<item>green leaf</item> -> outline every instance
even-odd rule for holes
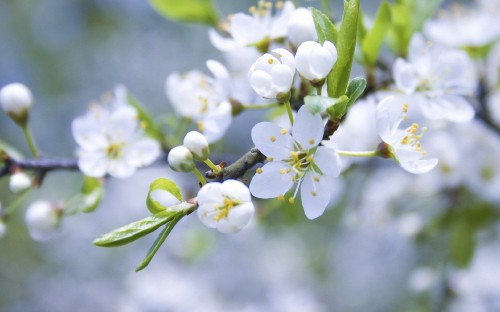
[[[347,88],[346,94],[348,98],[347,108],[348,110],[350,106],[354,104],[357,99],[362,95],[367,85],[367,81],[363,78],[359,77],[356,77],[350,82]]]
[[[470,263],[473,257],[476,244],[475,233],[476,235],[474,228],[468,223],[466,219],[460,218],[454,222],[451,229],[450,242],[450,257],[453,263],[457,267],[462,268],[466,268]]]
[[[335,26],[328,17],[324,13],[313,7],[309,7],[312,14],[315,25],[316,31],[318,35],[318,40],[322,45],[326,41],[330,41],[336,45],[337,43],[338,32]]]
[[[159,125],[154,121],[152,117],[146,109],[132,96],[129,93],[127,96],[128,103],[133,106],[137,111],[139,120],[141,121],[141,126],[146,134],[147,135],[161,143],[164,143],[165,139]]]
[[[151,198],[151,193],[156,190],[166,191],[172,195],[182,203],[182,195],[177,185],[172,181],[168,179],[163,178],[159,178],[152,182],[150,185],[149,191],[147,195],[146,204],[148,209],[151,213],[155,214],[162,211],[165,211],[167,208]]]
[[[313,95],[309,95],[304,98],[304,102],[309,111],[313,114],[320,114],[328,110],[331,106],[342,104],[348,101],[348,97],[344,95],[339,98],[332,98],[324,96]]]
[[[360,6],[360,0],[350,0],[344,2],[344,9],[342,23],[338,35],[337,43],[336,47],[338,52],[338,58],[333,68],[332,72],[328,75],[327,81],[328,97],[337,98],[345,94],[349,80],[356,44],[357,31],[359,10]]]
[[[397,54],[402,57],[404,57],[407,55],[409,43],[411,39],[413,33],[412,26],[412,16],[410,8],[408,6],[401,4],[396,3],[390,4],[391,12],[391,26],[388,33],[389,37],[389,47]]]
[[[391,9],[389,3],[384,0],[379,7],[373,26],[365,35],[361,42],[361,49],[364,59],[364,64],[370,66],[374,66],[376,62],[383,42],[387,31],[391,24]]]
[[[193,22],[202,23],[214,26],[216,26],[218,22],[218,17],[213,5],[213,0],[184,0],[180,1],[176,0],[149,0],[152,6],[159,14],[168,19],[181,22]]]
[[[175,217],[165,226],[165,227],[161,232],[153,244],[150,248],[145,258],[144,259],[136,269],[135,271],[137,272],[147,267],[150,262],[158,250],[164,242],[170,233],[177,223],[181,220],[184,215],[179,215]]]
[[[79,211],[87,213],[93,212],[98,206],[102,199],[104,191],[103,183],[100,179],[86,176],[85,175],[81,191],[82,196],[78,210]]]
[[[132,223],[119,228],[109,233],[102,235],[93,242],[94,245],[102,247],[114,247],[124,245],[132,242],[152,232],[175,217],[171,214],[159,214],[154,216],[150,216],[141,220]]]

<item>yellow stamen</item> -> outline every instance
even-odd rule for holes
[[[263,172],[262,168],[257,168],[256,171],[257,174],[261,174]]]
[[[271,142],[275,142],[276,141],[276,137],[272,136],[271,135],[270,140]]]

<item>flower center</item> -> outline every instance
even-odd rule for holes
[[[216,204],[215,209],[217,213],[214,217],[214,221],[219,221],[224,218],[227,218],[229,212],[232,208],[241,204],[242,203],[238,200],[233,199],[228,197],[225,197],[223,202],[221,205],[217,205]]]
[[[118,143],[113,143],[108,146],[106,150],[107,157],[111,159],[117,159],[123,156],[123,153],[122,144]]]
[[[427,154],[426,153],[422,148],[420,140],[421,140],[427,129],[426,127],[423,127],[421,132],[419,133],[418,134],[419,126],[417,123],[414,123],[406,130],[406,134],[403,138],[401,142],[402,145],[411,147],[414,150],[421,153],[423,155]]]

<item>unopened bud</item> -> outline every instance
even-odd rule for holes
[[[29,206],[26,213],[25,217],[25,221],[28,227],[29,232],[31,237],[36,240],[41,241],[46,241],[52,236],[56,229],[59,223],[60,218],[60,214],[58,210],[55,205],[47,201],[36,201]]]
[[[175,171],[182,172],[191,172],[195,167],[193,156],[189,149],[182,145],[174,148],[169,152],[168,157],[168,161],[170,168]]]
[[[319,81],[325,78],[330,72],[337,59],[337,50],[333,43],[326,41],[322,45],[313,41],[305,41],[298,48],[295,57],[295,62],[297,70],[301,76],[308,80],[315,81]]]
[[[20,83],[12,83],[3,87],[0,91],[0,103],[5,113],[10,117],[17,123],[21,125],[25,124],[28,118],[28,114],[33,102],[33,98],[30,90],[24,85]]]
[[[30,177],[26,174],[22,172],[19,172],[14,174],[10,177],[9,185],[10,189],[13,193],[19,193],[29,188],[32,184]]]
[[[297,47],[302,43],[306,41],[317,41],[317,34],[313,18],[310,10],[305,8],[298,8],[292,13],[290,18],[287,24],[287,32],[289,41],[296,47]]]
[[[207,140],[204,135],[199,132],[195,131],[191,131],[186,134],[183,142],[185,147],[189,149],[193,155],[194,159],[198,160],[203,161],[207,159],[209,155],[209,145]]]

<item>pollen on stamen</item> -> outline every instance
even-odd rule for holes
[[[283,175],[287,173],[285,169],[280,169],[279,173],[280,171],[280,175],[281,173]]]
[[[275,8],[278,9],[282,9],[284,5],[284,2],[282,1],[277,1],[275,4]]]
[[[309,144],[315,144],[315,140],[311,138],[309,141]]]
[[[283,128],[283,129],[280,130],[280,132],[283,136],[284,135],[287,133],[287,130]]]
[[[270,140],[271,142],[275,142],[276,141],[276,137],[272,136],[271,135]]]
[[[274,62],[273,58],[269,58],[268,60],[268,64],[273,64]]]
[[[256,171],[257,174],[261,174],[263,172],[262,168],[257,168]]]
[[[295,201],[294,197],[290,197],[288,200],[290,204],[294,204]]]
[[[273,157],[269,157],[267,158],[268,162],[271,162],[275,159]]]
[[[314,190],[313,192],[312,190],[311,195],[315,197],[316,195],[317,197],[317,194]]]
[[[285,199],[284,195],[279,195],[277,198],[277,200],[282,201]]]
[[[146,129],[147,127],[147,122],[143,121],[141,121],[139,126],[141,127],[139,128]]]
[[[320,180],[321,179],[317,176],[315,176],[314,179],[315,182],[319,182]]]

